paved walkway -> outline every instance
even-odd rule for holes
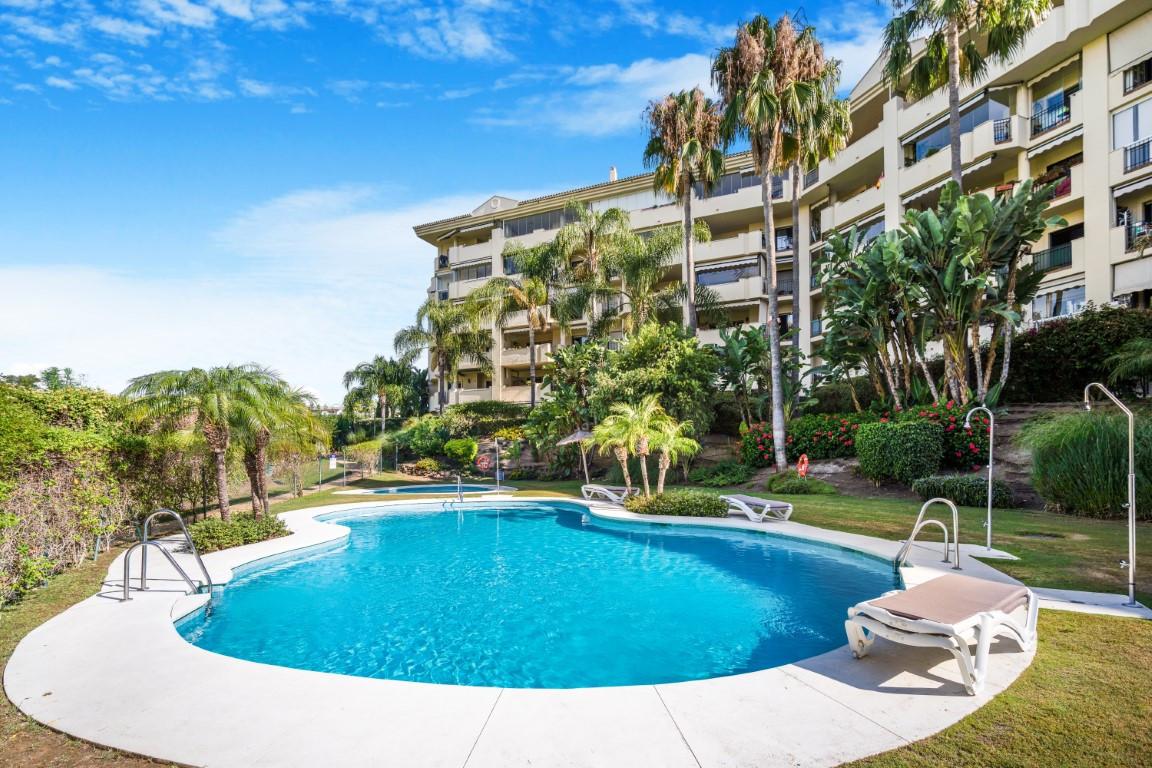
[[[892,646],[881,639],[868,658],[856,662],[845,647],[795,664],[731,677],[664,685],[566,690],[508,689],[436,685],[343,676],[264,665],[212,653],[184,642],[172,622],[203,604],[207,596],[184,596],[177,576],[160,557],[151,558],[151,589],[119,603],[122,561],[113,563],[103,592],[80,603],[33,631],[19,644],[4,673],[6,694],[28,715],[54,728],[95,743],[189,765],[242,767],[447,766],[591,766],[606,768],[648,765],[717,768],[724,766],[829,766],[919,740],[963,718],[1008,686],[1032,660],[1009,640],[995,641],[989,680],[982,696],[965,696],[954,660],[943,651]],[[225,583],[239,566],[301,548],[333,543],[347,536],[348,528],[314,521],[314,516],[335,511],[420,502],[374,500],[285,513],[292,536],[204,556],[214,581]],[[710,522],[721,527],[755,529],[843,545],[891,559],[899,544],[791,523],[757,523],[732,519]],[[916,546],[905,578],[909,585],[949,572],[937,545]],[[1012,579],[962,553],[964,573],[1002,581]],[[610,506],[590,505],[590,513],[618,519],[645,519]],[[690,524],[694,521],[661,517],[659,523]]]

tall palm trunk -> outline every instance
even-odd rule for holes
[[[637,441],[636,452],[638,456],[645,498],[651,496],[650,489],[647,460],[649,453],[647,437],[642,437]]]
[[[216,480],[220,518],[226,522],[230,521],[231,517],[227,470],[227,453],[229,442],[229,434],[227,426],[208,422],[203,425],[202,431],[206,442],[213,455],[216,472]]]
[[[693,217],[691,205],[693,191],[689,175],[685,172],[682,183],[685,189],[683,218],[684,236],[686,300],[685,317],[688,330],[694,334],[698,324],[696,312],[696,280],[694,264],[694,256]]]
[[[387,395],[383,392],[378,393],[378,400],[381,416],[381,435],[385,434],[387,427],[387,410],[388,404]]]
[[[959,104],[960,73],[959,28],[955,18],[949,20],[946,33],[947,43],[948,91],[951,166],[951,178],[963,189],[962,183]]]
[[[438,394],[438,411],[440,415],[443,415],[444,408],[447,401],[446,381],[447,377],[447,365],[441,360],[438,366],[439,373]]]
[[[662,451],[659,453],[658,464],[657,495],[663,494],[666,476],[668,470],[671,464],[671,459],[668,451]]]
[[[262,500],[260,492],[259,472],[254,451],[250,448],[246,448],[242,458],[250,489],[251,504],[253,515],[259,517],[261,513],[261,508]]]
[[[621,467],[626,489],[631,490],[631,479],[628,467],[628,452],[626,448],[618,446],[613,448],[613,453]]]
[[[764,223],[768,284],[768,315],[767,330],[769,334],[772,407],[772,429],[776,469],[781,472],[787,470],[787,461],[785,451],[785,419],[783,399],[782,365],[780,335],[777,319],[778,309],[774,214],[772,198],[772,163],[776,155],[772,151],[761,167],[764,169],[761,182],[764,213]]]
[[[792,323],[793,334],[792,343],[796,350],[800,350],[800,343],[799,330],[801,321],[798,282],[801,272],[799,268],[800,262],[799,244],[800,188],[800,166],[798,162],[794,162],[792,166],[792,226],[793,230],[792,241],[793,258]],[[794,391],[799,392],[800,369],[798,365],[793,372],[793,377],[795,385]],[[809,255],[805,253],[805,259],[810,259]],[[811,273],[811,263],[807,269]]]
[[[266,430],[262,430],[256,435],[255,450],[258,489],[260,497],[262,514],[270,514],[269,494],[267,480],[268,459],[267,453],[272,434]]]
[[[531,322],[528,327],[529,345],[529,367],[530,389],[530,409],[534,409],[536,404],[536,356],[535,331]]]

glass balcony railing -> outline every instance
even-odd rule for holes
[[[1033,263],[1036,269],[1041,272],[1046,272],[1070,266],[1072,262],[1072,245],[1068,243],[1045,250],[1033,253]]]
[[[822,319],[818,318],[811,321],[811,336],[815,337],[822,335],[823,332]]]

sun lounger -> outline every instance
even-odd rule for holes
[[[761,523],[766,518],[782,521],[788,520],[793,511],[793,506],[789,503],[759,498],[747,495],[725,495],[720,498],[729,504],[729,513],[743,514],[750,520]]]
[[[898,643],[921,647],[938,647],[949,651],[958,662],[966,691],[974,695],[980,691],[986,679],[991,639],[999,635],[1007,635],[1015,639],[1024,651],[1030,650],[1035,645],[1038,602],[1034,594],[1024,586],[999,583],[961,575],[943,575],[908,590],[890,592],[879,598],[862,602],[849,609],[845,625],[850,647],[856,659],[867,655],[876,635]],[[974,655],[971,648],[973,642],[977,647]]]
[[[594,500],[598,499],[605,500],[614,504],[623,504],[624,499],[631,495],[636,495],[640,492],[638,488],[627,488],[623,486],[609,486],[593,484],[586,484],[581,487],[582,496],[586,500]]]

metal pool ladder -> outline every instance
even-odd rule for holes
[[[942,562],[948,563],[952,561],[949,551],[949,535],[948,528],[944,522],[936,519],[924,519],[925,514],[929,507],[935,504],[943,504],[949,507],[952,513],[952,541],[955,558],[953,570],[961,570],[958,534],[958,509],[952,501],[942,498],[933,498],[923,504],[909,536],[894,559],[893,567],[896,573],[904,566],[917,536],[925,526],[937,526],[942,530],[944,539],[944,557]]]
[[[149,515],[145,520],[141,528],[141,540],[130,548],[125,555],[123,571],[123,592],[122,601],[131,600],[130,593],[130,564],[132,555],[137,549],[141,550],[140,590],[147,590],[147,556],[149,547],[153,547],[159,551],[175,569],[189,587],[189,594],[199,593],[205,589],[210,592],[213,586],[210,576],[181,516],[171,509],[160,509]],[[150,538],[150,526],[155,518],[169,516],[176,520],[179,525],[185,542],[195,559],[204,577],[203,584],[197,585],[175,559],[172,554],[157,541]]]

